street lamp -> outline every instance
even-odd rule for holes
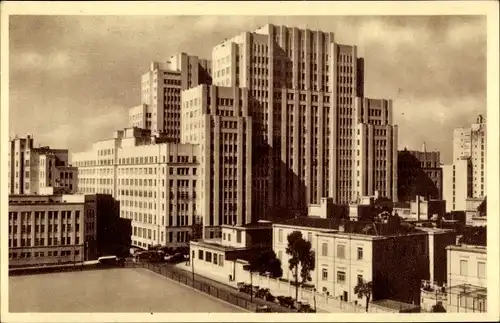
[[[250,274],[250,291],[251,303],[253,303],[253,273],[250,265],[245,265],[244,268],[244,270],[248,270]]]
[[[316,288],[313,288],[313,295],[314,307],[314,311],[317,312],[316,303],[316,290],[317,292]]]
[[[194,268],[194,260],[195,256],[194,258],[195,251],[193,249],[192,252],[191,258],[192,274],[192,284],[194,288],[195,277]]]

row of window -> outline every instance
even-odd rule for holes
[[[39,221],[44,222],[46,213],[47,212],[48,218],[50,220],[58,220],[59,212],[60,212],[62,221],[69,221],[74,213],[76,223],[80,221],[80,213],[79,209],[74,211],[38,211],[9,212],[9,221],[17,221],[19,217],[19,219],[24,222],[31,222],[33,218],[38,223]],[[34,217],[31,217],[33,213]]]
[[[221,267],[225,266],[224,265],[224,255],[222,254],[213,253],[209,251],[198,250],[198,259],[200,260],[204,260],[205,262],[212,263]],[[192,256],[192,257],[194,261],[195,252],[193,249]]]
[[[18,247],[18,239],[14,238],[15,239],[9,239],[9,247],[14,247],[12,248],[21,247],[44,246],[49,246],[68,245],[72,245],[72,241],[70,236],[66,237],[62,237],[60,244],[58,238],[54,238],[50,237],[47,239],[47,244],[45,244],[45,238],[35,238],[33,245],[30,238],[25,239],[21,238],[19,241],[20,243]],[[75,240],[75,245],[80,244],[80,237],[76,235]]]
[[[21,259],[35,257],[33,258],[46,257],[57,257],[59,256],[59,252],[56,250],[57,251],[39,252],[10,252],[9,255],[9,259],[16,259],[20,258]],[[71,250],[62,250],[60,253],[60,256],[68,256],[72,255],[76,256],[80,255],[80,250],[74,250],[74,252]]]

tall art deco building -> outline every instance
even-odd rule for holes
[[[392,125],[392,101],[364,99],[364,60],[357,55],[357,47],[339,44],[335,40],[334,34],[281,26],[267,25],[252,32],[245,32],[214,47],[212,54],[212,81],[214,85],[248,88],[248,109],[253,121],[253,215],[262,218],[267,218],[283,208],[303,210],[308,203],[318,203],[321,197],[332,197],[338,203],[354,202],[361,195],[371,194],[377,191],[393,200],[397,200],[397,126]]]

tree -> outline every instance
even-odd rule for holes
[[[282,277],[283,271],[281,266],[281,262],[276,256],[275,252],[271,249],[265,249],[265,250],[253,254],[249,260],[249,265],[248,270],[262,274],[266,273],[268,272],[272,278],[277,278]]]
[[[432,306],[432,312],[435,313],[446,313],[446,310],[442,304],[442,302],[438,302],[437,304]]]
[[[288,244],[286,249],[286,253],[291,256],[289,260],[289,269],[294,272],[295,280],[296,296],[296,300],[298,300],[299,270],[299,264],[300,268],[301,284],[311,280],[310,272],[315,269],[315,255],[310,242],[303,239],[302,233],[298,231],[295,231],[287,236]]]
[[[366,282],[364,279],[363,281],[359,281],[357,286],[356,287],[355,285],[354,292],[360,298],[362,297],[366,297],[366,312],[368,312],[369,304],[372,293],[372,282]]]
[[[482,202],[478,207],[477,210],[480,216],[486,216],[487,206],[487,204],[486,195],[484,199]]]

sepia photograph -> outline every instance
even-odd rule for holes
[[[94,321],[180,321],[271,321],[430,320],[449,321],[498,320],[498,2],[449,1],[423,4],[398,2],[364,7],[354,2],[213,2],[75,3],[24,3],[9,1],[2,3],[2,188],[1,257],[2,316],[8,321],[76,321]]]

